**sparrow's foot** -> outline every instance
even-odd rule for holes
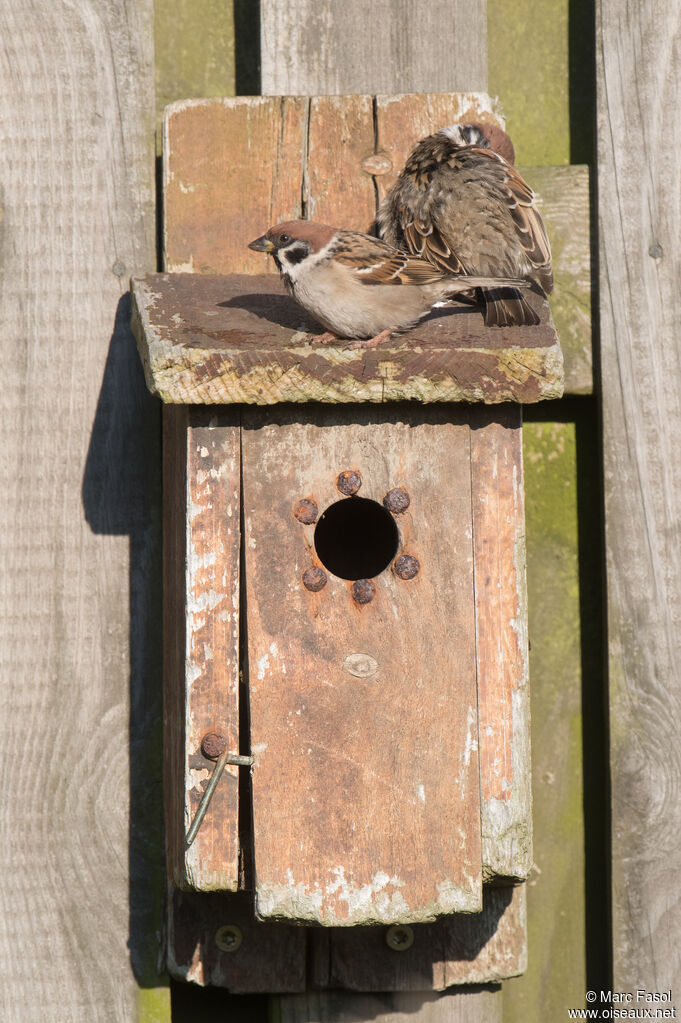
[[[352,349],[367,349],[376,347],[381,343],[390,339],[394,329],[387,328],[374,337],[367,339],[353,341],[348,347]]]
[[[326,331],[321,334],[314,337],[311,341],[312,344],[319,344],[328,345],[338,340],[338,335],[330,331]]]

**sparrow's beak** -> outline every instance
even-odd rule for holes
[[[271,240],[264,235],[249,243],[248,247],[253,250],[271,253],[275,250],[275,247]]]

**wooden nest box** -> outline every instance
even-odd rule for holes
[[[485,328],[479,309],[444,308],[404,335],[369,351],[310,344],[319,329],[283,291],[273,267],[246,245],[273,222],[307,215],[337,226],[367,229],[414,141],[449,122],[496,119],[487,96],[265,98],[185,102],[170,107],[165,122],[166,271],[133,281],[135,328],[150,389],[164,401],[166,819],[169,874],[173,885],[170,967],[176,975],[241,991],[304,990],[307,985],[383,990],[499,980],[525,969],[524,881],[532,864],[521,405],[562,394],[562,355],[545,301],[538,327]],[[226,765],[192,844],[185,840],[221,750],[249,760]]]

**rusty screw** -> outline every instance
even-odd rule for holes
[[[220,950],[226,952],[234,952],[241,946],[243,939],[243,935],[241,930],[237,925],[228,924],[220,927],[215,935],[215,943]]]
[[[411,927],[407,925],[395,925],[388,928],[385,937],[386,943],[390,949],[394,951],[403,952],[411,948],[414,943],[414,933]]]
[[[346,496],[350,496],[356,494],[359,490],[362,484],[361,475],[355,470],[344,470],[338,476],[336,482],[336,486],[340,493]]]
[[[353,600],[360,605],[364,605],[370,603],[373,599],[376,593],[376,587],[372,580],[368,579],[358,579],[353,584],[351,590]]]
[[[208,732],[203,737],[201,743],[201,750],[205,758],[212,760],[217,760],[226,749],[226,739],[222,734],[215,732]]]
[[[394,561],[393,566],[395,573],[400,579],[405,580],[413,579],[420,572],[420,564],[417,558],[411,555],[403,554]]]
[[[399,514],[405,511],[410,506],[410,497],[406,490],[402,488],[396,487],[387,492],[383,499],[383,504],[386,509],[393,514]]]
[[[294,517],[303,524],[314,524],[317,520],[319,513],[318,505],[313,499],[301,499],[296,506],[294,513]]]
[[[318,592],[322,590],[327,585],[327,574],[320,566],[312,566],[305,570],[302,577],[303,584],[309,591]]]

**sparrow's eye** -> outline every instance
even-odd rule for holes
[[[286,244],[291,241],[291,237],[287,234],[285,233],[280,235],[280,243],[282,244]]]

